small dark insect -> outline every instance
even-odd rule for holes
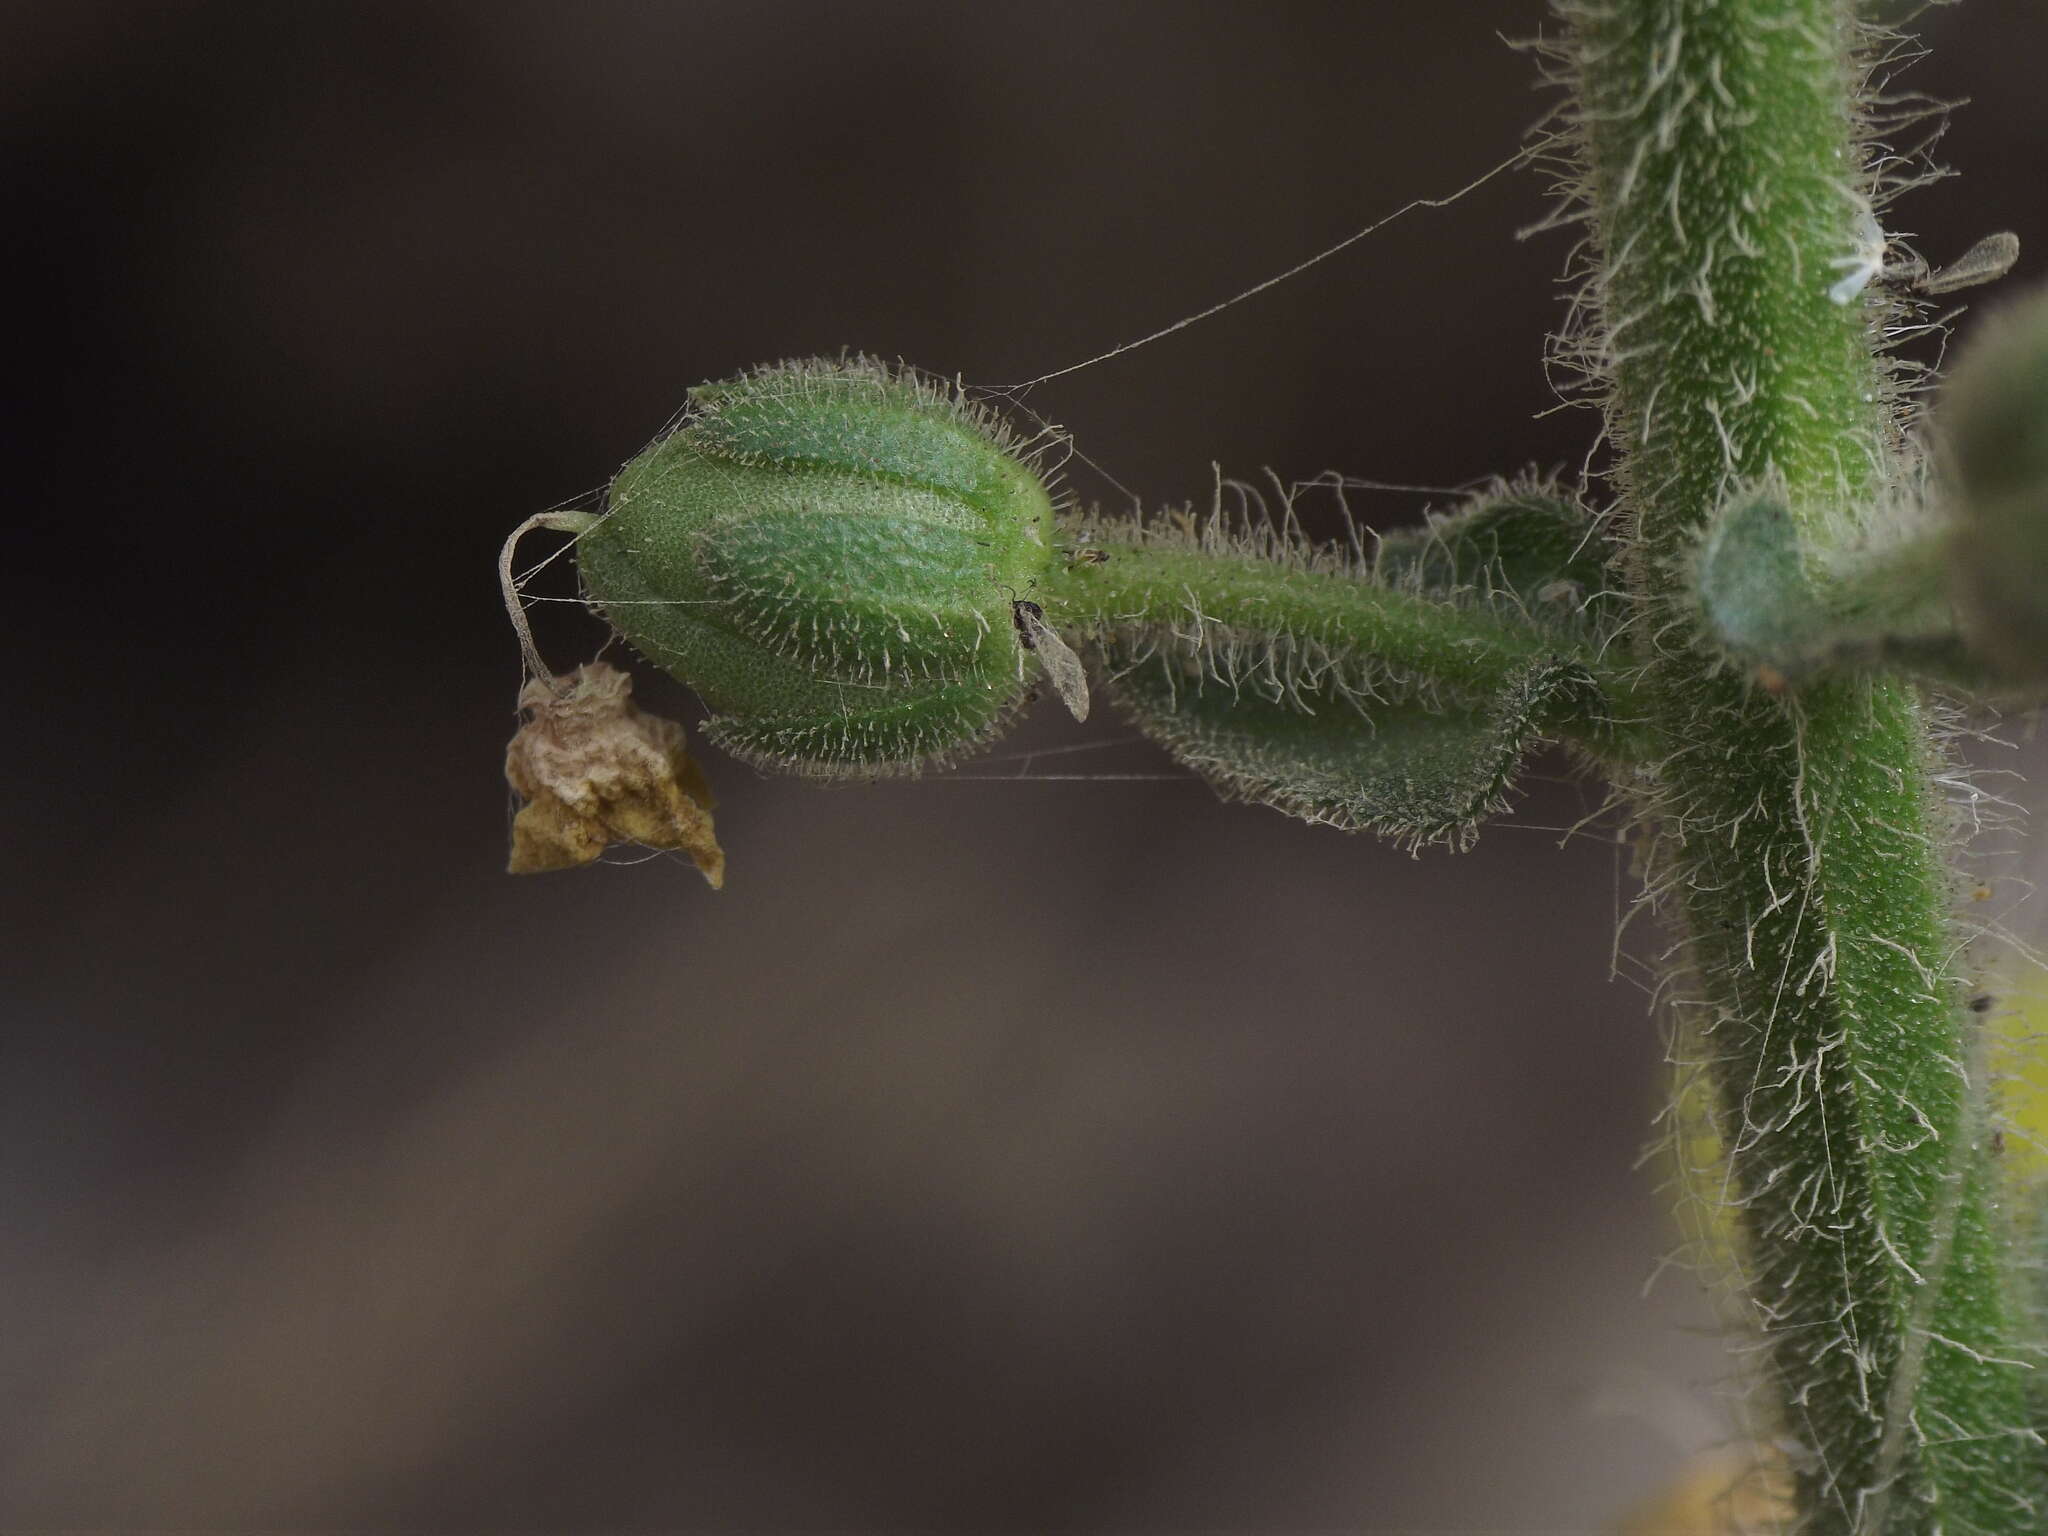
[[[2005,1136],[2003,1130],[1994,1130],[1990,1140],[1990,1150],[1993,1155],[2002,1155],[2005,1150]]]
[[[1031,620],[1043,621],[1043,611],[1041,606],[1029,600],[1013,600],[1013,622],[1018,632],[1020,644],[1027,650],[1036,650],[1036,632]]]
[[[1990,1011],[1994,1003],[1994,997],[1990,994],[1980,994],[1971,998],[1967,1005],[1970,1011],[1981,1014]]]
[[[1068,558],[1069,566],[1088,564],[1093,565],[1107,563],[1109,556],[1107,551],[1094,548],[1082,548],[1070,552]]]

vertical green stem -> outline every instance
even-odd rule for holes
[[[1780,1429],[1795,1445],[1806,1528],[1838,1533],[2038,1532],[2031,1501],[2040,1449],[2024,1424],[2023,1367],[2013,1362],[1971,1023],[1956,969],[1943,815],[1930,778],[1938,756],[1916,695],[1893,681],[1837,680],[1780,699],[1717,667],[1676,590],[1681,552],[1714,507],[1740,486],[1774,476],[1805,520],[1870,494],[1891,454],[1886,389],[1863,296],[1842,290],[1846,259],[1868,243],[1869,183],[1855,138],[1854,16],[1843,0],[1561,0],[1599,256],[1595,360],[1605,373],[1631,526],[1630,568],[1651,660],[1652,710],[1669,744],[1652,810],[1662,882],[1689,934],[1688,1000],[1716,1080],[1732,1200],[1741,1210],[1751,1309],[1779,1395]]]

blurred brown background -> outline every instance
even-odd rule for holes
[[[1647,1281],[1675,1239],[1640,1151],[1661,1098],[1658,1033],[1637,987],[1605,979],[1626,862],[1599,830],[1555,846],[1598,797],[1544,762],[1515,815],[1462,858],[1400,852],[1217,802],[1107,720],[1037,719],[955,780],[826,791],[711,762],[733,874],[721,896],[671,860],[514,882],[501,874],[516,654],[492,584],[496,542],[524,514],[599,486],[702,380],[777,356],[859,346],[983,383],[1038,375],[1213,302],[1416,196],[1446,193],[1506,154],[1548,103],[1501,40],[1544,25],[1537,0],[1437,5],[1166,3],[68,3],[0,10],[0,165],[17,272],[5,408],[18,569],[0,1097],[0,1526],[296,1529],[1596,1530],[1728,1426],[1721,1349],[1690,1276]],[[1213,474],[1348,472],[1419,485],[1581,459],[1593,421],[1551,405],[1539,360],[1568,236],[1512,239],[1544,206],[1527,172],[1399,224],[1275,293],[1030,397],[1148,503],[1207,498]],[[1965,172],[1894,214],[1938,262],[1997,226],[2048,250],[2042,10],[2035,0],[1981,0],[1927,19],[1938,52],[1908,83],[1971,98],[1944,150]],[[563,666],[595,651],[598,629],[566,605],[543,612],[542,647]],[[1413,519],[1418,497],[1357,499],[1369,521]]]

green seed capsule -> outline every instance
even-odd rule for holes
[[[722,747],[764,766],[818,775],[898,772],[943,758],[989,739],[1025,694],[1025,669],[1013,604],[1030,596],[1054,559],[1054,512],[1046,490],[1001,424],[942,383],[863,358],[789,362],[693,390],[691,414],[622,470],[610,488],[606,515],[577,541],[580,572],[588,599],[640,653],[693,688],[714,712],[705,729]]]
[[[1968,497],[1988,502],[2012,495],[2040,494],[2048,485],[2048,289],[2040,289],[2021,301],[1989,314],[1962,353],[1943,398],[1943,418],[1953,471]]]
[[[1959,513],[1952,572],[1956,603],[1972,645],[2009,678],[2029,684],[2048,682],[2048,289],[1990,317],[1964,354],[1943,402],[1943,420]]]

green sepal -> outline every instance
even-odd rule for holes
[[[690,391],[693,413],[686,429],[694,446],[713,458],[792,471],[823,469],[920,488],[964,501],[977,508],[1006,539],[1019,532],[1048,548],[1053,534],[1050,504],[1037,477],[1018,459],[1012,435],[998,418],[927,376],[857,357],[834,361],[801,360],[765,367],[738,378],[699,385]]]
[[[797,508],[719,519],[700,534],[699,558],[729,624],[775,652],[838,681],[872,683],[898,675],[956,680],[986,676],[1015,679],[1019,651],[1011,607],[1016,588],[998,581],[987,538],[960,517],[954,504],[919,491],[895,488],[890,518],[850,515],[844,509]]]
[[[1563,663],[1533,663],[1483,702],[1449,702],[1421,697],[1395,701],[1365,695],[1332,676],[1272,696],[1188,670],[1179,656],[1157,652],[1115,675],[1114,691],[1139,727],[1226,798],[1262,804],[1309,822],[1385,835],[1412,849],[1432,844],[1469,847],[1482,819],[1505,808],[1515,768],[1553,708],[1587,707],[1591,684],[1580,669]]]
[[[1015,688],[991,683],[954,683],[890,689],[885,693],[854,687],[838,689],[839,708],[787,714],[714,715],[704,722],[704,734],[721,748],[760,768],[820,778],[884,776],[944,765],[994,739],[1023,700]]]

